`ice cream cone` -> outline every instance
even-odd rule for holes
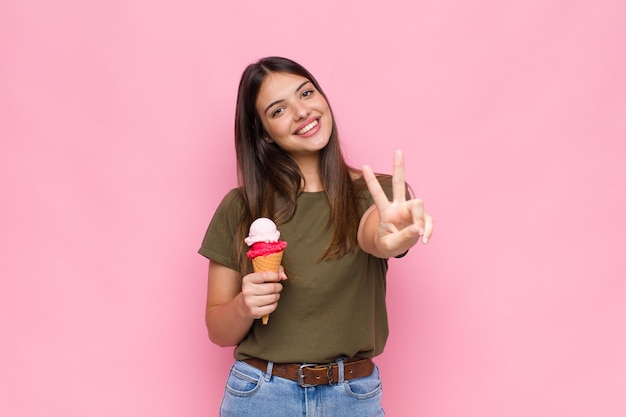
[[[253,259],[252,260],[253,267],[255,272],[271,271],[278,272],[282,259],[283,255],[283,251],[263,256],[259,256]]]
[[[278,272],[282,259],[283,255],[283,251],[264,256],[259,256],[252,259],[252,261],[254,272],[260,272],[269,271]],[[269,315],[264,315],[262,318],[262,324],[265,325],[267,324],[269,319]]]

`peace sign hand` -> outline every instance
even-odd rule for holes
[[[394,166],[392,180],[392,201],[389,201],[374,173],[368,165],[363,167],[363,175],[374,202],[373,206],[368,209],[361,219],[358,237],[361,247],[367,252],[382,258],[386,258],[396,256],[405,252],[421,239],[425,245],[432,235],[434,223],[432,217],[424,212],[424,205],[421,199],[412,199],[406,200],[404,173],[404,157],[402,151],[396,151],[394,159]]]

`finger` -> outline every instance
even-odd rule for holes
[[[385,236],[385,241],[383,247],[388,250],[395,250],[394,248],[406,247],[408,242],[409,242],[411,246],[419,240],[419,230],[418,226],[414,224],[411,224],[406,227],[402,229],[395,233]]]
[[[271,296],[262,297],[258,297],[255,301],[255,305],[251,309],[252,315],[256,318],[260,318],[264,315],[272,313],[277,307],[280,296],[279,294],[275,294]]]
[[[278,294],[282,291],[283,287],[281,284],[275,283],[265,283],[259,287],[259,291],[256,295],[259,297],[273,297]]]
[[[394,202],[404,202],[406,198],[406,190],[404,170],[404,156],[402,150],[396,150],[394,157],[394,164],[392,180],[392,193]]]
[[[418,226],[419,234],[424,235],[424,205],[421,199],[413,199],[406,203],[410,208],[413,225],[414,224]]]
[[[259,284],[273,282],[278,282],[281,280],[281,276],[279,272],[269,271],[265,271],[261,272],[256,272],[249,274],[248,281],[254,284]]]
[[[424,216],[424,233],[422,238],[422,242],[423,244],[427,244],[431,237],[434,229],[434,220],[430,215],[426,214]]]
[[[288,279],[288,278],[285,273],[284,268],[281,264],[279,267],[279,275],[281,280],[285,280]]]
[[[254,319],[259,319],[266,315],[268,315],[272,313],[277,309],[278,305],[278,301],[271,303],[260,306],[255,309]]]
[[[282,286],[280,284],[268,283],[254,286],[254,287],[248,290],[245,294],[249,300],[250,305],[255,306],[260,306],[269,304],[275,301],[282,290]]]
[[[367,164],[363,168],[363,176],[366,182],[366,184],[374,202],[379,211],[385,210],[384,209],[391,204],[390,203],[372,169]]]

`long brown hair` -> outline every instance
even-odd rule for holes
[[[237,256],[241,270],[246,272],[249,268],[245,253],[247,248],[243,243],[244,238],[252,221],[259,217],[267,217],[272,219],[279,225],[290,220],[295,213],[297,196],[301,191],[303,176],[297,163],[291,156],[277,145],[264,140],[265,134],[263,126],[256,109],[256,101],[263,81],[270,73],[284,73],[297,75],[307,78],[327,101],[327,97],[312,74],[299,64],[289,59],[278,57],[266,57],[247,67],[241,77],[238,92],[235,121],[235,143],[240,191],[245,204],[244,216],[237,232],[238,242],[242,242],[237,248]],[[330,204],[330,217],[327,227],[331,228],[331,240],[322,256],[324,260],[336,259],[358,248],[357,232],[360,219],[357,197],[358,193],[353,182],[352,175],[359,172],[346,164],[340,148],[336,123],[333,115],[332,120],[332,130],[328,144],[320,151],[319,164],[320,178]]]

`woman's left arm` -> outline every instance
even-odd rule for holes
[[[373,199],[374,203],[363,215],[360,222],[358,233],[358,242],[363,250],[379,258],[390,258],[403,254],[420,240],[425,244],[429,241],[433,231],[434,222],[431,216],[424,212],[424,205],[421,199],[406,199],[406,187],[404,177],[404,157],[402,151],[396,151],[394,159],[394,166],[392,180],[392,201],[389,201],[370,166],[363,166],[363,176]]]

